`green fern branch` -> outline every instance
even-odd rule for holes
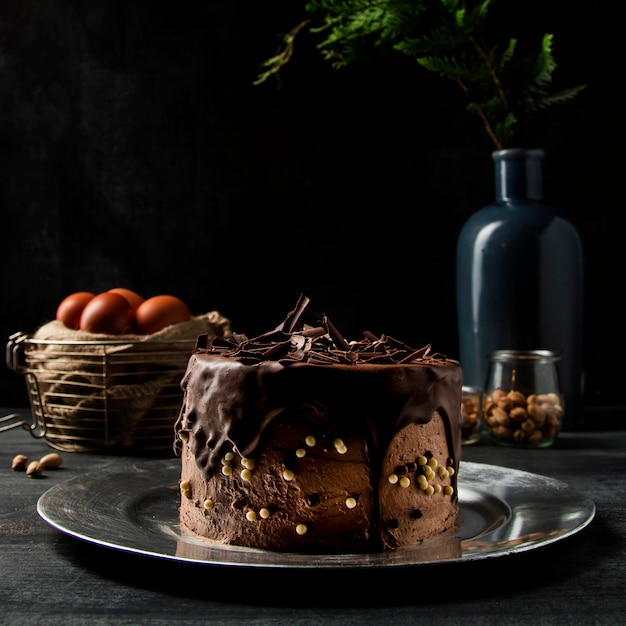
[[[466,109],[480,119],[487,133],[498,149],[512,146],[538,127],[538,114],[571,102],[585,86],[580,86],[553,92],[553,76],[557,66],[553,53],[553,34],[544,34],[538,53],[532,62],[517,58],[518,40],[514,38],[502,43],[488,43],[487,20],[489,9],[495,0],[308,0],[304,8],[310,16],[285,35],[276,54],[261,65],[261,72],[253,84],[259,85],[273,76],[278,78],[281,69],[292,59],[296,36],[305,30],[318,37],[317,47],[323,59],[338,69],[363,60],[367,53],[398,53],[415,60],[422,69],[454,82],[462,91],[467,101]]]

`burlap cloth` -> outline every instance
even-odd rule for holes
[[[47,427],[46,438],[57,448],[69,450],[96,450],[114,448],[151,447],[155,448],[171,446],[173,427],[182,398],[180,383],[198,335],[229,337],[232,333],[229,320],[214,310],[187,321],[167,327],[152,335],[105,335],[71,330],[56,320],[43,325],[30,337],[25,348],[27,371],[37,382],[36,387],[29,386],[30,394],[36,393],[35,406],[40,401]]]
[[[206,334],[213,336],[225,337],[231,334],[230,320],[224,317],[218,311],[213,311],[197,316],[190,320],[169,326],[154,334],[146,335],[125,334],[121,335],[111,335],[92,333],[69,329],[61,322],[54,320],[43,325],[32,335],[32,339],[43,340],[80,342],[99,341],[128,341],[145,343],[163,341],[190,340],[194,342],[199,335]],[[88,345],[84,349],[89,350]]]

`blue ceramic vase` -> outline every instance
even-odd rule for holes
[[[559,371],[565,403],[564,429],[573,429],[583,421],[583,254],[580,238],[574,226],[556,208],[543,203],[543,150],[512,149],[493,152],[495,179],[495,202],[472,215],[462,228],[457,242],[456,283],[460,361],[464,374],[464,385],[484,387],[489,353],[498,350],[551,350],[561,355]]]

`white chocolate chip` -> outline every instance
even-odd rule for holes
[[[185,480],[186,481],[181,481],[180,485],[180,489],[181,493],[185,498],[190,499],[191,499],[192,495],[191,494],[191,485],[189,481]]]
[[[265,519],[269,518],[270,514],[271,514],[268,508],[262,507],[259,512],[259,516],[263,519]]]
[[[404,476],[400,479],[399,483],[402,488],[407,488],[410,486],[411,482],[408,476]]]
[[[295,475],[293,471],[289,469],[285,469],[282,475],[284,480],[288,481],[292,481],[294,479]]]
[[[298,448],[295,453],[297,458],[303,458],[306,454],[306,450],[303,448]]]
[[[252,510],[248,510],[246,513],[246,519],[249,521],[255,521],[257,520],[257,516],[256,512]]]
[[[298,523],[295,529],[295,530],[298,535],[303,535],[307,533],[308,529],[306,525],[302,523]]]
[[[395,484],[398,482],[399,478],[397,474],[393,473],[388,476],[388,482],[391,484]]]
[[[348,497],[345,501],[345,504],[348,509],[352,509],[356,507],[357,503],[356,499],[352,497]]]
[[[310,435],[306,437],[305,442],[307,446],[311,447],[315,446],[316,442],[316,440],[314,436]]]
[[[347,448],[342,439],[340,438],[336,438],[333,440],[333,444],[336,450],[339,454],[344,454],[347,452]]]

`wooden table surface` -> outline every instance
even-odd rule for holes
[[[61,452],[65,463],[60,470],[46,472],[45,478],[33,479],[11,469],[11,460],[19,452],[35,460],[53,449],[21,428],[0,433],[0,624],[90,625],[119,624],[341,624],[511,624],[626,624],[626,430],[590,430],[562,433],[554,447],[541,450],[523,450],[498,447],[485,440],[464,449],[464,460],[515,468],[558,479],[594,501],[597,511],[592,523],[574,535],[538,549],[497,558],[400,568],[317,570],[268,569],[215,566],[174,561],[103,547],[60,532],[37,515],[37,499],[52,486],[86,472],[114,467],[137,457]],[[3,409],[0,417],[13,410]]]

